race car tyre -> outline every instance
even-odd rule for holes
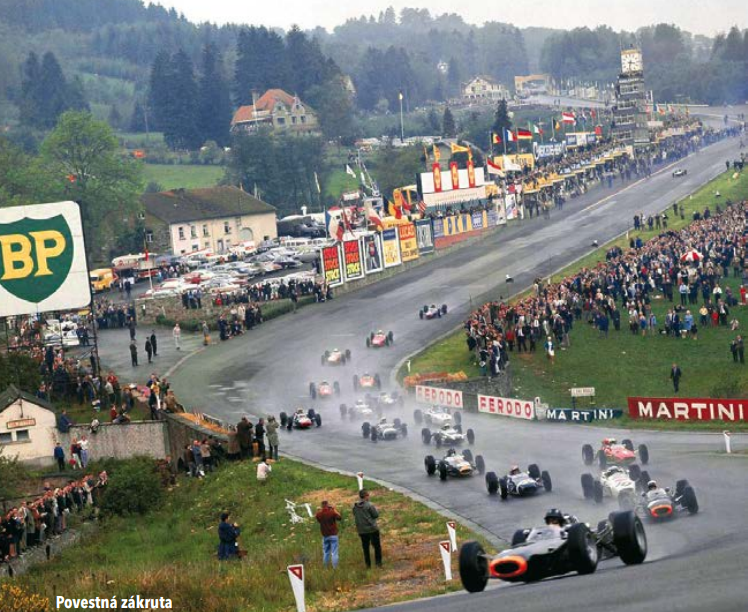
[[[475,457],[475,461],[476,469],[480,475],[484,474],[485,472],[485,461],[482,455],[478,455]]]
[[[454,428],[458,433],[462,433],[462,428],[461,424],[456,424]]]
[[[639,483],[639,487],[641,491],[647,491],[647,484],[651,479],[648,470],[643,470],[640,477]]]
[[[429,305],[424,305],[421,311],[424,313],[428,312],[429,307],[427,306]]]
[[[675,496],[678,497],[682,495],[685,489],[689,484],[688,480],[684,479],[680,480],[679,479],[676,483],[675,492]]]
[[[551,477],[548,471],[543,471],[541,474],[541,479],[543,483],[544,488],[548,493],[552,492],[553,486]]]
[[[484,591],[488,580],[488,565],[483,547],[477,542],[470,541],[463,544],[460,549],[459,556],[459,571],[462,584],[466,591],[473,593]]]
[[[377,430],[376,428],[372,428],[370,432],[370,437],[371,441],[376,443],[378,440],[378,435]]]
[[[285,427],[287,423],[288,416],[287,416],[286,412],[281,412],[280,415],[280,423],[281,427]]]
[[[447,305],[445,304],[443,304],[441,308],[442,315],[443,314],[447,314]]]
[[[320,414],[316,414],[314,420],[317,427],[321,427],[322,421],[321,416]]]
[[[534,479],[538,479],[541,477],[541,473],[539,468],[537,464],[530,464],[528,467],[528,473],[530,477]]]
[[[528,533],[526,529],[518,529],[513,534],[511,542],[511,546],[514,547],[524,543],[526,541]]]
[[[496,495],[499,490],[499,480],[495,472],[492,471],[485,474],[485,479],[487,490],[489,495]]]
[[[377,374],[375,374],[374,379],[374,383],[377,389],[381,389],[381,380],[379,375]]]
[[[622,439],[622,444],[626,449],[630,451],[634,451],[634,447],[633,442],[629,439],[624,439],[623,441]]]
[[[362,425],[362,432],[363,438],[368,438],[370,435],[371,430],[371,426],[369,422],[364,422]]]
[[[310,397],[313,399],[316,399],[316,395],[317,395],[316,391],[316,387],[314,383],[310,383],[309,390]]]
[[[456,424],[461,424],[462,422],[462,414],[459,412],[455,412],[451,415],[453,419]]]
[[[684,487],[682,502],[685,507],[690,514],[694,514],[698,513],[699,509],[698,503],[694,489],[690,486]]]
[[[640,460],[643,465],[647,465],[649,461],[649,455],[648,448],[646,444],[640,444],[638,448],[638,452]]]
[[[424,462],[427,474],[431,476],[435,474],[436,470],[436,462],[434,457],[430,455],[425,457]]]
[[[324,350],[323,356],[326,360],[330,355],[330,351],[328,350],[327,350],[325,352]]]
[[[625,512],[616,512],[611,514],[611,521],[613,529],[613,540],[621,560],[627,565],[638,564],[642,563],[645,559],[647,554],[647,540],[643,525],[638,516],[632,511]]]
[[[308,418],[313,421],[315,420],[316,410],[315,412],[314,408],[310,408],[307,413]]]
[[[583,461],[585,465],[591,465],[594,460],[594,451],[592,446],[588,444],[584,444],[582,448],[582,453]]]
[[[403,422],[400,426],[400,429],[401,435],[403,438],[407,437],[408,433],[407,425],[404,423]]]
[[[427,428],[423,428],[421,432],[421,434],[422,440],[424,444],[429,444],[431,441],[431,433],[429,429]]]
[[[366,342],[367,349],[371,347],[371,339],[367,337]]]
[[[473,457],[472,452],[470,449],[465,449],[462,453],[464,459],[470,462],[474,461],[473,460]]]
[[[445,481],[447,480],[448,470],[447,464],[443,461],[440,461],[438,465],[439,477],[441,481]]]
[[[595,502],[599,504],[603,502],[604,490],[601,482],[598,480],[593,483],[593,498]]]
[[[351,352],[350,349],[346,349],[345,354],[345,358],[346,360],[350,360],[351,356]]]
[[[401,421],[399,418],[395,418],[393,421],[394,426],[396,429],[401,427]]]
[[[389,331],[387,335],[387,339],[390,344],[394,343],[394,335],[392,331]]]
[[[640,480],[641,473],[641,469],[639,465],[635,464],[631,464],[628,469],[630,479],[634,481]]]
[[[369,339],[372,340],[373,340],[373,339],[375,335],[374,331],[370,332]]]
[[[358,391],[359,387],[359,377],[356,375],[354,375],[353,378],[353,386],[355,391]]]
[[[499,481],[499,492],[501,500],[506,500],[508,497],[508,487],[506,478],[501,478]]]
[[[584,498],[587,500],[590,500],[594,498],[594,478],[591,473],[586,473],[581,475],[581,484]]]
[[[340,395],[340,386],[338,382],[336,380],[333,384],[333,387],[335,395]]]
[[[347,414],[347,408],[346,404],[341,404],[340,407],[340,412],[341,418],[345,418]]]
[[[424,313],[423,311],[419,311],[419,318],[422,319],[424,318]]]
[[[434,436],[436,447],[439,448],[442,446],[442,438],[440,435],[436,435]]]
[[[575,570],[580,574],[589,574],[594,573],[597,567],[598,559],[598,553],[597,544],[594,535],[584,523],[576,523],[571,525],[567,533],[567,548],[570,560]]]
[[[605,469],[607,466],[607,457],[604,451],[603,450],[599,450],[597,456],[600,469]]]
[[[421,410],[420,409],[416,409],[415,411],[414,409],[414,421],[418,424],[422,423],[423,421],[423,414]]]
[[[467,439],[469,444],[472,445],[475,443],[475,434],[473,429],[468,429],[467,432]]]
[[[293,418],[289,418],[287,422],[286,428],[288,432],[292,432],[293,430]]]

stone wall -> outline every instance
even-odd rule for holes
[[[169,453],[168,427],[165,421],[139,421],[123,425],[115,424],[102,424],[96,434],[92,433],[88,426],[73,426],[68,433],[58,433],[59,439],[65,451],[66,459],[69,459],[70,447],[73,438],[79,439],[85,434],[89,442],[89,460],[108,458],[126,459],[136,455],[144,455],[159,459],[166,457]]]
[[[191,443],[196,439],[202,439],[212,436],[224,442],[228,442],[228,436],[208,429],[196,424],[192,421],[177,414],[163,414],[164,421],[161,422],[166,428],[168,455],[172,456],[172,463],[181,469],[183,466],[183,452],[186,445]]]

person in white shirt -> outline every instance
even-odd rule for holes
[[[85,434],[78,442],[80,449],[80,457],[82,468],[86,469],[88,463],[89,457],[89,443]]]
[[[264,459],[258,463],[257,470],[257,480],[263,483],[267,481],[268,477],[272,470],[272,466],[266,463]]]
[[[173,336],[175,344],[176,350],[181,350],[181,329],[178,323],[176,323],[173,329]]]

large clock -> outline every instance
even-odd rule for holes
[[[641,52],[635,49],[625,50],[621,52],[621,58],[622,74],[630,74],[640,72],[643,70],[643,64]]]

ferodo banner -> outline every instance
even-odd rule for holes
[[[398,228],[385,229],[381,234],[383,246],[384,262],[384,267],[388,268],[397,266],[401,264],[400,247],[398,236]]]
[[[321,250],[322,265],[322,269],[325,281],[328,286],[336,286],[340,285],[344,282],[343,275],[343,263],[340,251],[340,245],[336,244],[331,246],[325,247]]]
[[[415,226],[411,223],[403,224],[398,227],[399,233],[401,256],[402,261],[405,262],[417,259],[419,256],[418,244],[417,243]]]
[[[91,298],[84,240],[79,206],[72,202],[0,208],[0,317],[38,313],[46,311],[81,308],[90,304]]]
[[[619,409],[587,409],[583,410],[555,408],[547,408],[545,419],[552,421],[575,422],[581,422],[586,423],[601,420],[609,420],[623,417],[623,410]]]
[[[462,391],[421,385],[416,385],[416,400],[418,403],[433,404],[446,407],[463,408],[463,396]]]
[[[628,397],[628,404],[629,416],[633,419],[710,421],[714,420],[733,421],[745,421],[748,416],[748,400],[744,399],[677,398]]]
[[[364,270],[361,251],[361,243],[357,238],[356,240],[343,241],[344,265],[345,277],[347,281],[363,278],[364,274]]]
[[[478,410],[483,413],[494,414],[516,418],[531,420],[535,418],[535,409],[533,401],[512,399],[478,394]]]

